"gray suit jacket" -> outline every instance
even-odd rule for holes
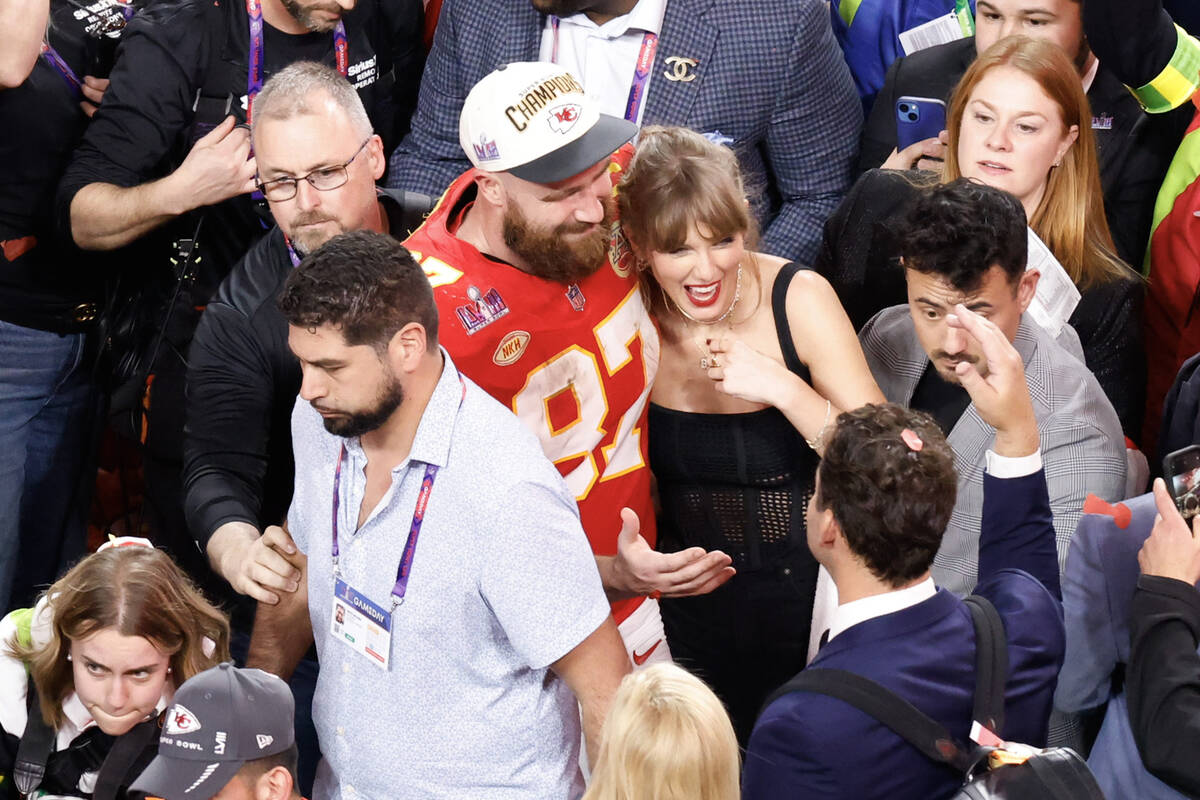
[[[731,139],[741,165],[747,189],[764,229],[763,250],[810,265],[820,244],[822,225],[849,186],[862,123],[862,110],[848,69],[833,36],[826,3],[816,0],[668,0],[642,119],[644,125],[682,125]],[[458,141],[459,115],[465,96],[475,83],[503,63],[537,60],[544,19],[527,0],[445,0],[424,74],[411,131],[392,156],[388,185],[438,196],[469,165]],[[695,59],[691,81],[668,80],[673,56]]]
[[[1123,499],[1127,463],[1122,428],[1112,407],[1093,376],[1082,361],[1025,315],[1013,343],[1024,361],[1026,377],[1038,422],[1041,448],[1055,526],[1060,572],[1065,566],[1070,542],[1089,492],[1111,502]],[[985,455],[994,438],[995,429],[985,423],[971,404],[957,422],[947,438],[954,451],[958,476],[957,501],[932,570],[937,585],[961,595],[969,594],[977,582],[979,534],[982,514]],[[883,309],[864,326],[858,337],[879,388],[888,400],[907,406],[929,360],[917,337],[907,304]]]

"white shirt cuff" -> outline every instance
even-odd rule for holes
[[[1009,457],[1001,456],[989,449],[986,453],[986,472],[994,477],[1005,479],[1024,477],[1035,473],[1043,467],[1040,449],[1029,455],[1021,457]]]

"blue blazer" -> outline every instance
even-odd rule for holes
[[[837,699],[798,691],[772,702],[757,722],[747,750],[742,798],[768,800],[789,797],[864,800],[902,797],[932,799],[950,796],[961,784],[961,778],[949,767],[933,762],[873,718]],[[1008,740],[1044,745],[1055,682],[1063,658],[1064,638],[1060,603],[1035,575],[1052,580],[1057,573],[1052,522],[1043,472],[1023,478],[1003,480],[987,476],[980,560],[981,580],[974,591],[991,600],[1004,620],[1010,667],[1006,693],[1006,722],[1001,735]],[[830,641],[813,660],[812,667],[845,669],[870,678],[900,694],[965,742],[969,733],[975,684],[975,634],[970,614],[960,599],[944,589],[930,599],[912,607],[854,625]]]
[[[862,111],[849,70],[833,37],[826,4],[818,0],[668,0],[648,90],[642,124],[682,125],[731,139],[742,168],[747,189],[765,232],[762,250],[810,265],[819,247],[823,222],[849,187],[862,124]],[[411,131],[391,158],[389,186],[438,195],[470,165],[458,142],[459,116],[464,97],[475,83],[503,63],[537,60],[544,19],[527,0],[445,0],[424,74]],[[672,56],[696,59],[691,82],[667,80]]]
[[[1064,609],[1066,628],[1066,655],[1055,696],[1055,706],[1064,712],[1077,712],[1107,704],[1104,720],[1089,757],[1089,765],[1107,797],[1146,800],[1175,800],[1186,797],[1146,771],[1135,745],[1124,691],[1112,694],[1112,677],[1118,666],[1129,663],[1131,649],[1130,608],[1140,572],[1137,555],[1154,524],[1156,509],[1152,492],[1121,503],[1129,513],[1127,520],[1101,513],[1084,514],[1073,538],[1063,579]]]

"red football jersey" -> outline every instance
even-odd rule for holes
[[[648,398],[659,360],[659,337],[642,299],[628,259],[621,259],[620,269],[610,263],[576,284],[566,285],[530,275],[509,265],[485,257],[473,246],[459,239],[447,228],[460,210],[463,193],[474,188],[472,170],[454,181],[427,220],[405,243],[432,283],[440,317],[438,339],[464,373],[511,410],[537,435],[547,456],[554,462],[577,500],[583,525],[596,555],[615,555],[622,506],[631,507],[639,516],[642,534],[653,547],[657,537],[651,497],[646,428]],[[620,623],[642,600],[638,598],[613,604],[614,617]]]

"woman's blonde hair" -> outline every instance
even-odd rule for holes
[[[111,629],[123,636],[142,636],[164,653],[170,654],[169,664],[176,687],[195,674],[229,659],[229,624],[225,615],[210,604],[165,552],[146,546],[112,547],[84,558],[47,590],[51,617],[49,640],[42,645],[20,643],[20,633],[6,644],[10,652],[27,663],[39,696],[43,716],[55,729],[64,722],[61,703],[73,689],[73,672],[68,657],[72,640],[82,640],[102,630]]]
[[[739,796],[739,751],[732,725],[722,703],[703,682],[675,664],[656,664],[625,677],[618,690],[604,728],[599,755],[584,800],[736,800]]]
[[[949,136],[943,181],[950,182],[962,176],[957,150],[966,105],[976,87],[986,74],[994,68],[1006,66],[1019,70],[1035,81],[1060,110],[1065,130],[1077,126],[1079,136],[1061,160],[1061,164],[1051,170],[1044,195],[1029,224],[1053,253],[1076,284],[1084,287],[1136,275],[1117,255],[1104,210],[1096,147],[1091,125],[1091,110],[1077,71],[1066,53],[1053,43],[1024,36],[1009,36],[997,42],[975,60],[956,87],[948,111],[947,128]]]
[[[617,200],[621,229],[639,256],[639,276],[645,302],[656,312],[664,310],[664,295],[644,261],[651,252],[671,252],[685,244],[693,225],[704,226],[712,241],[739,234],[744,236],[747,252],[757,243],[757,224],[748,204],[738,161],[733,151],[688,128],[672,126],[648,126],[641,129],[635,153],[617,187]],[[748,267],[758,278],[756,261],[751,257]]]

